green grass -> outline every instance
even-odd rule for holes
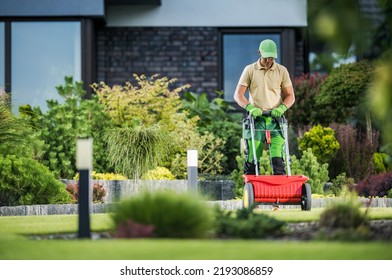
[[[24,216],[0,217],[0,260],[87,260],[194,260],[198,259],[213,260],[256,260],[260,259],[271,260],[355,260],[362,259],[371,260],[392,259],[392,242],[330,242],[310,241],[306,242],[292,241],[249,240],[173,239],[141,239],[57,240],[30,240],[25,236],[32,235],[55,233],[76,233],[78,225],[78,215],[53,215],[49,216]],[[288,222],[317,221],[323,209],[315,209],[309,212],[293,210],[281,210],[277,211],[257,210]],[[91,216],[91,231],[108,231],[114,226],[109,214],[95,214]],[[372,219],[392,219],[392,208],[371,208],[369,214]]]
[[[259,260],[291,260],[295,259],[308,260],[342,260],[346,259],[353,260],[364,259],[371,260],[392,259],[392,244],[379,242],[359,243],[317,242],[295,242],[244,240],[203,240],[133,239],[131,240],[25,240],[0,240],[0,259],[25,260],[130,260]]]

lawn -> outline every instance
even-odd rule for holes
[[[60,233],[77,233],[78,215],[52,215],[50,216],[22,216],[0,217],[0,260],[7,260],[145,260],[266,260],[357,260],[361,259],[370,260],[392,259],[392,243],[380,242],[332,242],[310,241],[305,242],[295,241],[257,240],[235,240],[149,239],[132,239],[62,240],[31,240],[27,236]],[[258,210],[289,222],[317,221],[323,209],[315,209],[309,212],[293,210],[282,210],[276,211]],[[109,214],[93,214],[91,218],[91,228],[93,232],[108,231],[113,227]],[[372,219],[392,219],[392,208],[371,208],[369,214]]]

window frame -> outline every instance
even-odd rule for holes
[[[0,18],[0,21],[5,23],[4,50],[5,50],[4,71],[4,90],[8,93],[12,93],[12,79],[11,75],[12,63],[11,47],[12,31],[11,26],[13,22],[71,22],[69,21],[80,22],[81,30],[80,29],[81,53],[81,79],[84,83],[84,89],[87,91],[86,98],[91,98],[92,90],[90,85],[95,82],[96,77],[95,60],[96,53],[95,38],[95,25],[94,20],[90,18],[68,17],[61,17],[63,18],[55,17],[26,17],[22,18]]]
[[[223,57],[224,44],[223,46],[224,35],[229,34],[239,34],[237,35],[245,34],[280,34],[280,46],[277,47],[280,48],[281,58],[280,60],[282,65],[284,65],[288,70],[292,77],[295,72],[295,50],[296,46],[295,33],[295,28],[221,28],[218,30],[219,34],[218,46],[219,52],[219,61],[218,78],[219,88],[224,89],[224,55]],[[237,109],[241,109],[235,101],[231,101],[225,100]]]

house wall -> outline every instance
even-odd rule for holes
[[[191,84],[190,90],[197,93],[205,92],[211,95],[217,90],[222,90],[220,53],[221,49],[221,29],[216,27],[102,27],[97,29],[97,82],[103,81],[109,85],[122,84],[126,81],[132,81],[132,73],[149,75],[158,74],[170,78],[176,78],[179,84]],[[304,46],[301,32],[296,29],[294,33],[295,48],[294,69],[290,69],[293,77],[302,74],[304,70]]]

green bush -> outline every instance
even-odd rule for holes
[[[390,161],[391,163],[391,156],[386,153],[374,153],[373,156],[373,162],[375,170],[375,171],[377,174],[384,173],[391,170],[392,169],[391,166]]]
[[[312,193],[317,194],[323,194],[323,188],[325,183],[329,181],[328,170],[328,163],[321,164],[318,162],[316,157],[312,154],[312,149],[308,148],[309,150],[303,151],[302,157],[298,160],[295,156],[291,156],[291,171],[293,175],[306,175],[309,179],[308,181],[311,187]]]
[[[217,120],[202,128],[198,128],[202,133],[209,132],[219,138],[223,140],[224,144],[218,147],[217,151],[218,151],[224,156],[221,161],[220,165],[222,166],[222,174],[229,174],[236,168],[237,164],[235,160],[236,156],[240,154],[240,149],[241,133],[242,129],[240,121]]]
[[[208,98],[206,93],[197,94],[192,92],[185,92],[183,95],[183,110],[188,112],[190,118],[198,117],[197,125],[199,133],[204,134],[208,132],[223,140],[225,142],[218,149],[219,152],[225,156],[221,159],[222,174],[230,174],[236,167],[236,162],[235,157],[240,154],[241,127],[242,113],[235,113],[233,107],[221,97],[224,93],[217,91],[217,96],[210,101]]]
[[[122,86],[117,85],[110,87],[102,82],[92,86],[104,108],[118,128],[143,126],[147,129],[152,126],[160,125],[161,130],[169,139],[167,149],[163,155],[161,166],[167,168],[179,179],[186,178],[186,153],[188,149],[197,149],[199,153],[199,161],[200,173],[220,174],[222,170],[221,162],[224,155],[217,149],[222,146],[224,141],[210,133],[201,134],[197,129],[197,121],[201,118],[198,116],[190,117],[188,112],[182,109],[182,103],[179,93],[190,86],[186,85],[179,87],[172,87],[176,80],[156,75],[149,77],[134,74],[133,76],[137,83],[136,87],[129,82]],[[149,169],[153,169],[157,165],[152,165]]]
[[[287,111],[286,116],[290,124],[291,125],[297,128],[303,128],[306,126],[314,124],[314,120],[317,113],[317,109],[315,109],[315,100],[317,95],[319,94],[321,85],[323,84],[327,76],[316,73],[317,74],[304,74],[300,76],[293,79],[293,85],[296,98],[295,104]]]
[[[311,148],[313,153],[316,157],[320,163],[328,163],[333,157],[340,147],[339,143],[336,139],[334,135],[334,130],[328,127],[323,127],[320,125],[316,125],[306,132],[302,138],[298,139],[299,145],[301,151],[305,151],[309,148]]]
[[[351,189],[351,188],[354,184],[355,183],[353,178],[347,178],[345,173],[343,173],[339,175],[333,180],[332,181],[332,185],[329,190],[331,192],[336,196],[340,196],[342,192],[343,189],[346,188]]]
[[[170,170],[164,167],[157,167],[154,169],[150,170],[144,175],[142,177],[143,180],[175,180],[175,176],[170,172]]]
[[[317,122],[324,125],[328,125],[333,122],[342,123],[346,123],[353,117],[357,119],[360,118],[364,119],[364,116],[360,116],[357,109],[366,101],[366,91],[373,79],[374,67],[371,62],[362,59],[360,62],[345,64],[333,69],[330,74],[321,86],[319,94],[315,98],[315,103],[317,110],[315,111],[316,115],[315,117]]]
[[[233,170],[231,174],[231,178],[234,183],[234,187],[233,192],[235,197],[238,198],[243,198],[244,181],[243,177],[244,173],[244,165],[245,157],[246,156],[242,155],[240,156],[236,156],[236,160],[238,169]]]
[[[5,97],[2,97],[0,88],[0,154],[5,155],[10,155],[12,154],[20,156],[35,158],[40,154],[39,150],[40,150],[39,146],[42,146],[42,143],[38,141],[33,137],[28,123],[12,114],[9,104],[2,101]]]
[[[329,205],[325,209],[321,214],[319,222],[320,227],[319,238],[324,239],[353,240],[367,239],[369,233],[369,229],[367,212],[361,211],[361,205],[355,192],[349,191],[347,187],[343,189],[344,197],[335,200]]]
[[[43,113],[40,108],[31,108],[28,104],[20,108],[21,117],[30,123],[35,130],[34,134],[40,140],[44,142],[42,158],[38,159],[53,172],[57,178],[71,179],[75,174],[76,170],[75,162],[76,144],[77,138],[85,138],[90,137],[94,139],[93,144],[93,165],[95,170],[99,172],[112,172],[113,168],[107,159],[106,149],[106,145],[103,140],[103,136],[106,130],[112,126],[110,119],[103,110],[102,105],[98,103],[96,96],[89,100],[83,98],[86,93],[83,89],[83,82],[74,82],[72,77],[65,77],[65,85],[60,85],[56,87],[59,95],[64,99],[64,103],[60,103],[56,100],[47,100],[48,111]]]
[[[109,173],[98,173],[94,171],[92,171],[91,174],[92,179],[95,180],[126,180],[129,179],[125,176],[121,174]],[[79,173],[77,173],[73,178],[74,180],[78,180],[79,178]]]
[[[194,238],[207,237],[212,229],[213,213],[211,208],[207,206],[205,202],[195,194],[187,193],[179,193],[169,190],[158,190],[154,192],[144,191],[140,194],[122,201],[115,207],[112,218],[117,229],[124,231],[124,225],[138,225],[153,226],[155,237],[172,238]]]
[[[286,222],[278,220],[266,214],[253,212],[254,207],[238,209],[236,212],[230,211],[224,211],[217,207],[216,209],[215,226],[215,235],[220,238],[242,238],[246,239],[257,238],[263,238],[272,237],[283,232]]]
[[[30,158],[19,158],[14,155],[9,155],[4,157],[0,155],[0,206],[30,205],[35,204],[50,204],[67,203],[71,201],[70,195],[66,191],[64,184],[57,180],[47,167]]]
[[[130,178],[138,179],[149,170],[154,168],[161,163],[166,152],[170,140],[165,133],[161,129],[159,125],[155,125],[147,127],[141,126],[132,127],[116,128],[108,130],[104,138],[108,146],[108,159],[115,167],[115,171]]]

